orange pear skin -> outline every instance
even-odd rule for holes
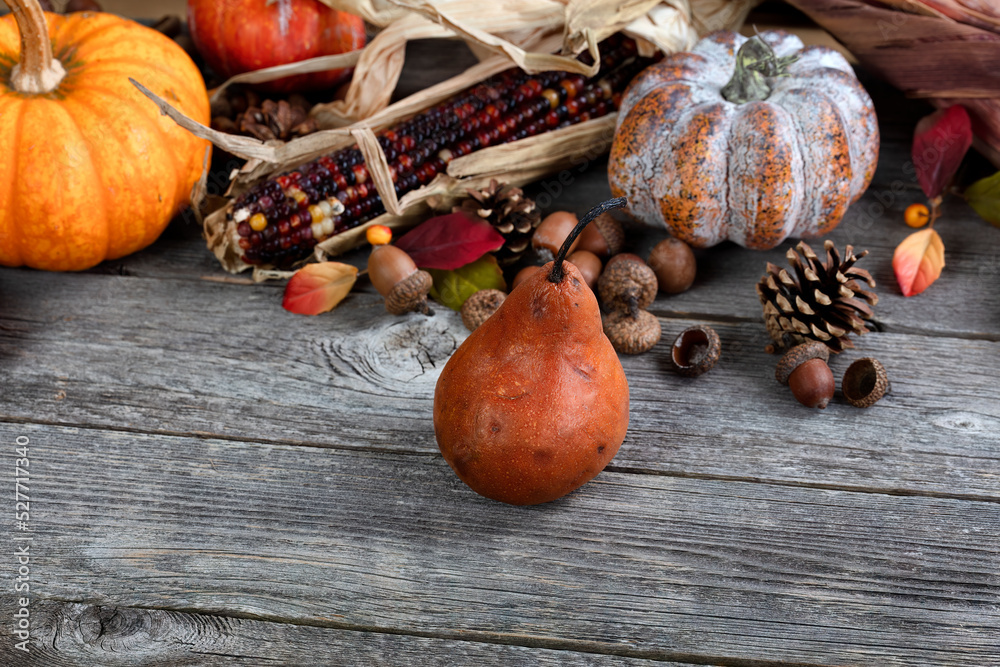
[[[629,421],[629,396],[627,380],[615,350],[603,332],[598,302],[576,267],[564,261],[562,279],[556,283],[549,280],[554,265],[552,261],[514,289],[497,311],[467,338],[444,367],[436,386],[433,414],[435,433],[442,455],[463,482],[483,496],[514,505],[540,504],[560,498],[596,476],[614,457],[624,439]]]

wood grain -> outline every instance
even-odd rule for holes
[[[440,307],[434,316],[388,316],[375,294],[353,294],[330,315],[310,318],[281,311],[279,288],[93,275],[63,276],[33,272],[0,272],[0,294],[6,295],[0,317],[0,371],[14,389],[0,400],[0,419],[90,425],[143,432],[202,434],[248,440],[429,453],[437,452],[431,422],[433,391],[440,368],[467,334],[457,314]],[[772,376],[776,358],[762,351],[767,341],[763,326],[755,322],[713,323],[724,345],[721,363],[695,381],[678,377],[669,368],[669,347],[674,337],[694,320],[663,319],[664,340],[648,354],[623,358],[632,398],[630,432],[613,466],[656,473],[776,481],[787,483],[1000,499],[1000,482],[995,474],[1000,431],[1000,401],[994,387],[1000,368],[1000,342],[872,332],[859,341],[861,348],[830,361],[838,382],[850,361],[866,354],[880,359],[889,371],[893,392],[870,410],[854,409],[838,397],[826,411],[807,411]]]
[[[26,659],[11,642],[12,566],[0,568],[0,665],[448,664],[711,664],[737,667],[804,665],[1000,665],[1000,475],[1000,399],[995,388],[1000,369],[1000,234],[953,197],[937,227],[946,241],[948,264],[940,281],[919,298],[905,299],[897,293],[889,264],[893,249],[909,230],[901,222],[904,206],[922,198],[906,166],[913,123],[926,109],[867,79],[881,117],[882,159],[872,187],[831,238],[872,250],[863,263],[879,280],[878,329],[830,364],[837,380],[855,357],[873,355],[887,365],[893,392],[871,409],[855,410],[837,396],[826,411],[807,411],[775,382],[754,287],[766,261],[781,262],[788,246],[757,254],[726,244],[699,253],[699,277],[691,292],[656,300],[665,338],[650,354],[622,359],[633,397],[629,435],[611,467],[578,492],[550,505],[518,509],[483,500],[462,485],[438,455],[430,420],[433,388],[442,365],[466,335],[457,315],[443,308],[433,317],[391,317],[365,283],[334,312],[310,319],[281,310],[281,285],[229,284],[191,222],[177,221],[145,252],[71,276],[0,267],[0,440],[8,466],[17,435],[31,439],[32,619],[37,652]],[[681,328],[706,321],[719,331],[723,345],[721,364],[700,379],[682,379],[669,371],[668,346]],[[581,170],[547,179],[529,190],[551,209],[585,210],[608,193],[602,158]],[[413,45],[403,83],[416,90],[466,64],[470,54],[436,43]],[[632,249],[643,252],[656,238],[631,229]],[[0,539],[12,545],[9,520]],[[364,251],[345,258],[361,265]]]
[[[604,472],[578,492],[548,505],[517,509],[478,497],[461,483],[439,456],[345,451],[42,426],[0,425],[0,442],[29,437],[32,477],[33,594],[41,598],[123,607],[136,606],[364,631],[490,641],[646,658],[708,663],[716,659],[820,664],[939,665],[988,664],[998,656],[1000,582],[995,573],[1000,534],[995,503],[854,493],[736,482]],[[11,568],[2,568],[3,586],[10,585]]]
[[[0,645],[0,659],[6,667],[92,667],[97,664],[103,667],[214,667],[218,665],[293,665],[297,667],[354,667],[410,664],[435,666],[499,664],[521,667],[568,665],[591,665],[595,667],[640,667],[653,664],[664,667],[682,667],[678,664],[617,656],[521,646],[347,630],[326,627],[269,622],[243,618],[162,610],[43,601],[32,608],[37,634],[28,654]]]

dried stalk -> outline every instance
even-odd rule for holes
[[[234,176],[227,197],[235,197],[262,179],[357,142],[387,212],[363,226],[334,236],[316,247],[317,257],[343,252],[363,242],[365,228],[375,223],[398,227],[412,224],[425,216],[429,208],[449,208],[470,189],[485,187],[494,177],[519,186],[606,152],[613,134],[614,116],[604,117],[520,141],[484,149],[453,161],[445,172],[426,185],[397,199],[384,155],[374,134],[516,64],[529,72],[561,70],[593,75],[599,61],[598,40],[619,30],[637,39],[645,54],[658,48],[670,52],[690,47],[696,41],[699,28],[738,27],[757,0],[500,0],[485,3],[480,0],[321,0],[327,5],[355,13],[384,28],[362,52],[330,57],[337,66],[356,61],[353,79],[344,99],[315,107],[311,113],[324,130],[286,142],[266,142],[218,132],[189,120],[136,81],[140,90],[157,103],[162,111],[191,132],[248,161]],[[410,40],[457,35],[472,45],[483,60],[459,75],[389,106],[387,102],[402,69],[406,43]],[[203,218],[207,243],[226,269],[235,272],[245,269],[222,206]],[[256,82],[311,70],[328,62],[316,59],[241,76]],[[594,65],[587,65],[575,57],[586,48],[594,55]]]
[[[878,3],[861,0],[788,0],[839,39],[867,69],[913,98],[923,98],[940,107],[961,103],[969,110],[980,149],[1000,168],[1000,78],[997,67],[1000,62],[1000,5],[979,0],[882,0]]]

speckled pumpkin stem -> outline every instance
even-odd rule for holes
[[[552,269],[548,277],[549,282],[560,283],[564,276],[563,261],[574,241],[588,224],[604,212],[627,206],[627,201],[624,196],[603,201],[585,214],[565,239],[554,260]]]
[[[742,104],[753,101],[761,101],[767,99],[771,93],[772,87],[769,79],[785,75],[790,64],[795,61],[796,56],[777,57],[772,48],[758,36],[753,36],[742,45],[737,53],[734,74],[721,92],[725,100],[737,104]]]
[[[65,71],[59,60],[53,57],[51,42],[44,13],[37,0],[4,0],[11,10],[18,25],[21,43],[19,63],[11,70],[11,86],[19,92],[29,94],[42,94],[50,92],[56,88],[65,75]]]

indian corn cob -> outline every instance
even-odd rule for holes
[[[605,115],[616,109],[626,84],[652,60],[638,57],[634,41],[617,35],[603,42],[600,72],[590,79],[578,74],[555,71],[529,75],[514,67],[376,135],[387,160],[398,197],[431,181],[451,160],[485,147],[512,141]],[[330,154],[255,185],[232,203],[227,210],[227,227],[248,265],[287,265],[307,257],[317,243],[384,213],[385,208],[370,176],[360,151],[355,145]],[[589,53],[580,58],[589,61]]]

